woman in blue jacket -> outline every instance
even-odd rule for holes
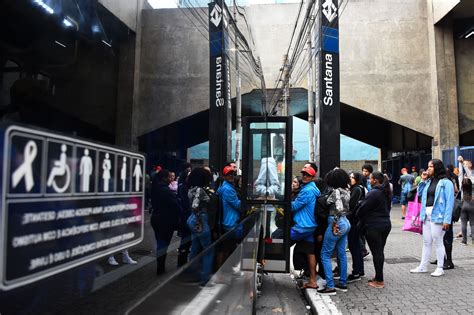
[[[437,268],[430,276],[438,277],[444,275],[443,267],[445,251],[443,241],[444,233],[448,230],[452,220],[452,212],[454,205],[454,186],[451,180],[447,178],[446,169],[441,160],[434,159],[429,162],[427,171],[429,176],[429,179],[420,183],[418,187],[418,192],[422,197],[422,205],[420,217],[423,223],[423,245],[422,258],[420,264],[417,268],[410,270],[411,273],[426,273],[432,246],[434,244],[436,252],[437,262]]]

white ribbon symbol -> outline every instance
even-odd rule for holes
[[[24,149],[24,161],[12,175],[12,184],[14,189],[17,186],[23,177],[25,177],[25,186],[28,193],[33,187],[34,183],[32,165],[36,157],[37,153],[37,144],[31,140],[27,142],[27,143]]]

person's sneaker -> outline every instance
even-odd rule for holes
[[[348,289],[347,285],[337,284],[335,285],[335,289],[339,291],[346,292],[348,291]]]
[[[114,256],[110,256],[108,259],[108,264],[114,266],[120,265],[119,264],[116,260]]]
[[[415,268],[410,270],[410,273],[426,273],[427,271],[427,270],[422,268],[419,266]]]
[[[448,262],[450,261],[445,261],[443,267],[444,270],[450,270],[455,268],[455,267],[452,261]]]
[[[384,282],[378,281],[372,281],[368,283],[368,285],[375,288],[380,288],[378,289],[384,288]]]
[[[317,294],[318,293],[322,295],[336,295],[336,290],[335,288],[329,289],[331,288],[322,288],[324,289],[317,290]]]
[[[359,274],[359,275],[361,278],[365,278],[366,276],[364,272],[360,273]]]
[[[467,242],[461,241],[460,245],[461,244],[463,246],[467,246]]]
[[[431,272],[431,276],[435,277],[439,277],[444,275],[444,271],[443,268],[436,268],[436,269],[432,274]]]
[[[428,262],[433,265],[437,265],[437,260],[433,260],[433,261]]]
[[[347,279],[347,282],[350,283],[357,282],[355,281],[359,281],[361,280],[361,276],[359,274],[353,275],[355,274],[350,274]]]
[[[128,264],[137,264],[137,261],[133,260],[130,256],[126,255],[128,256],[123,256],[122,261],[123,263]]]
[[[367,251],[367,252],[363,254],[363,260],[368,260],[371,256],[370,252]]]

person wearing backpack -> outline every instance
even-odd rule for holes
[[[350,187],[350,191],[349,212],[347,216],[352,227],[349,232],[348,237],[348,242],[349,248],[352,258],[352,273],[348,277],[347,282],[349,283],[357,281],[365,276],[364,268],[363,251],[360,242],[360,232],[357,226],[358,220],[355,214],[360,201],[364,199],[365,195],[365,190],[363,186],[363,177],[361,173],[353,172],[349,174],[351,184]]]
[[[209,225],[208,216],[208,210],[210,199],[210,197],[206,191],[206,187],[209,187],[211,180],[211,174],[203,168],[194,168],[188,176],[188,185],[189,187],[188,196],[191,213],[187,221],[187,225],[191,232],[192,236],[192,241],[191,250],[189,256],[189,260],[191,260],[204,250],[211,245],[212,241],[211,229]],[[213,259],[214,255],[212,249],[201,258],[200,286],[205,286],[209,279],[212,271]]]
[[[237,234],[232,237],[228,237],[224,240],[222,242],[217,255],[217,267],[220,267],[235,249],[237,245],[238,239],[242,236],[238,234],[239,230],[238,225],[241,213],[241,202],[233,185],[235,176],[237,175],[235,169],[231,166],[225,166],[222,173],[223,182],[222,183],[217,191],[217,195],[219,196],[220,206],[222,209],[222,215],[219,215],[218,228],[222,234],[235,229]]]
[[[314,253],[314,235],[317,225],[314,214],[317,198],[319,197],[320,193],[314,182],[316,171],[310,164],[306,164],[301,171],[303,184],[299,193],[295,200],[291,202],[291,208],[293,215],[294,224],[290,231],[291,243],[296,243],[298,247],[307,254],[308,266],[310,274],[309,282],[305,283],[302,288],[317,288],[316,277],[316,257]]]

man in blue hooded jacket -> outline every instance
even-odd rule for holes
[[[310,279],[308,283],[304,284],[303,288],[317,288],[316,279],[316,258],[314,252],[314,235],[317,225],[314,213],[317,197],[320,197],[320,192],[314,183],[314,179],[316,175],[316,171],[310,164],[306,164],[301,171],[302,177],[303,185],[296,199],[291,204],[293,214],[294,226],[291,228],[290,235],[292,242],[299,243],[307,255],[309,271],[310,271]]]

